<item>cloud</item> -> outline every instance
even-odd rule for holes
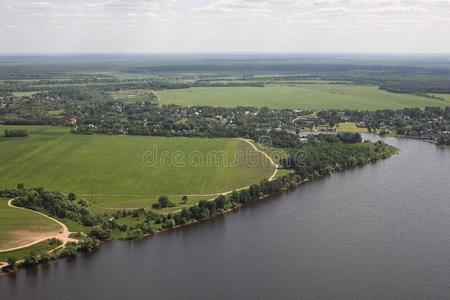
[[[217,47],[235,47],[234,50],[268,47],[279,47],[284,50],[281,44],[303,49],[316,36],[339,36],[343,34],[342,40],[368,32],[375,36],[379,30],[384,30],[376,40],[386,40],[387,46],[393,39],[387,31],[404,32],[419,40],[425,34],[417,35],[418,28],[430,30],[429,36],[444,34],[440,39],[441,45],[450,43],[447,37],[450,33],[450,0],[194,0],[0,0],[0,20],[1,38],[9,41],[8,47],[15,47],[14,41],[17,40],[17,48],[20,48],[20,41],[27,40],[27,46],[46,47],[57,42],[57,47],[78,47],[98,49],[116,47],[137,47],[142,44],[145,49],[160,47],[183,49],[193,48],[201,50]],[[278,40],[278,44],[266,43],[269,39]],[[72,36],[76,36],[78,42],[74,45]],[[0,45],[0,51],[6,45]],[[307,39],[303,43],[300,38]],[[115,36],[122,36],[122,40]],[[64,39],[69,46],[65,46]]]

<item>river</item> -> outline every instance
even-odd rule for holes
[[[25,270],[0,278],[1,299],[270,299],[448,299],[450,295],[450,151],[422,141],[386,137],[381,139],[400,148],[401,154],[384,161],[329,176],[303,185],[295,191],[261,201],[246,208],[215,219],[136,242],[121,241],[107,243],[96,252],[71,260],[62,260],[31,270]]]

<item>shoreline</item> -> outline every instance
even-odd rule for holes
[[[281,195],[285,193],[290,192],[290,190],[281,190],[283,191],[262,196],[250,203],[238,204],[234,207],[226,209],[222,213],[211,216],[198,220],[194,220],[187,223],[181,225],[177,225],[171,228],[161,229],[152,233],[144,234],[142,238],[134,241],[140,241],[147,240],[154,236],[168,233],[187,227],[202,223],[203,222],[211,221],[217,218],[233,212],[239,211],[241,209],[252,204],[258,203],[266,199]],[[128,239],[109,239],[111,240],[101,241],[100,244],[93,250],[99,250],[103,244],[118,241],[125,241]],[[0,272],[0,277],[15,273],[21,270],[19,267],[15,269],[7,272]],[[292,191],[296,190],[297,188],[306,183],[312,181],[307,179],[296,184],[296,188]],[[0,270],[3,268],[8,266],[8,264],[0,261]],[[51,253],[61,248],[65,245],[61,245],[47,253]],[[56,258],[55,261],[59,259],[60,258]]]
[[[330,172],[321,174],[317,173],[317,175],[305,177],[304,179],[296,180],[294,185],[290,186],[285,186],[275,192],[271,192],[258,197],[249,202],[233,202],[232,207],[219,211],[214,214],[203,218],[191,219],[186,223],[172,226],[165,228],[161,228],[153,232],[141,235],[142,236],[134,240],[139,240],[146,239],[155,235],[173,231],[183,227],[193,225],[202,222],[212,220],[221,216],[251,205],[252,204],[257,203],[265,199],[271,198],[291,191],[294,191],[302,185],[315,180],[326,177],[329,175],[351,169],[362,167],[374,162],[386,159],[399,153],[399,148],[393,147],[394,152],[391,152],[384,157],[367,161],[367,163],[360,165],[356,165],[345,168],[339,168],[335,169]],[[110,242],[117,240],[131,240],[127,238],[119,238],[117,239],[109,239],[101,242],[95,247],[92,249],[99,249],[103,243]],[[1,274],[9,274],[18,270],[12,270]],[[247,189],[250,187],[245,187],[243,189]]]

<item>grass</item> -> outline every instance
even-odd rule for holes
[[[39,92],[37,91],[33,91],[29,92],[13,92],[12,94],[15,96],[20,97],[27,96],[31,96]]]
[[[237,139],[212,139],[123,136],[91,136],[70,134],[68,128],[27,126],[31,136],[24,138],[10,138],[0,137],[0,188],[13,187],[21,181],[28,187],[41,186],[48,190],[82,194],[98,206],[133,208],[147,207],[161,195],[166,195],[176,201],[183,195],[198,195],[222,193],[258,182],[271,176],[274,170],[265,157],[258,153],[247,143]],[[228,165],[216,164],[214,157],[228,158]],[[257,157],[257,163],[252,165],[247,164],[249,155]],[[145,163],[145,157],[149,163],[153,159],[157,164],[152,166]],[[233,167],[231,164],[236,156],[238,161]],[[6,126],[0,126],[0,133],[4,130]],[[193,200],[200,197],[189,197]]]
[[[48,232],[57,233],[61,230],[61,226],[54,222],[42,216],[29,211],[8,207],[7,202],[9,201],[4,198],[0,198],[0,250],[4,250],[10,248],[19,247],[27,244],[39,239],[39,236],[45,236]]]
[[[123,90],[110,92],[110,93],[115,100],[120,101],[124,103],[140,103],[150,101],[158,101],[158,99],[154,98],[154,94],[155,93],[150,90],[144,90],[140,89],[142,90]]]
[[[86,233],[90,231],[92,227],[83,226],[83,225],[77,222],[70,219],[64,218],[66,219],[58,219],[67,226],[70,232],[84,232]]]
[[[14,257],[18,260],[20,260],[31,253],[35,253],[37,254],[42,251],[48,252],[58,247],[59,245],[54,244],[49,241],[44,241],[42,242],[34,245],[23,249],[0,253],[0,261],[6,261],[9,257]]]
[[[61,109],[57,110],[51,110],[47,112],[49,114],[47,115],[54,116],[60,116],[64,114],[65,110],[64,109]]]
[[[442,107],[450,105],[450,101],[444,101],[416,95],[392,93],[381,90],[376,86],[365,85],[337,84],[318,83],[318,84],[272,85],[264,87],[212,87],[157,91],[157,93],[162,103],[167,104],[172,103],[184,106],[204,105],[228,107],[243,106],[255,106],[259,107],[266,106],[273,108],[310,109],[353,109],[366,110],[389,109],[398,109],[406,107],[415,107],[438,106]]]
[[[350,132],[367,133],[369,129],[365,128],[357,127],[355,123],[351,122],[342,122],[344,123],[340,123],[336,128],[337,131],[340,132]]]
[[[110,213],[122,209],[128,209],[141,208],[150,209],[153,203],[157,202],[159,196],[112,196],[95,196],[87,195],[82,197],[86,199],[89,203],[91,212],[98,213]],[[169,213],[184,207],[188,207],[197,203],[201,200],[207,200],[216,197],[215,195],[188,196],[188,200],[185,204],[181,202],[181,195],[170,195],[169,199],[176,204],[176,208],[168,208],[157,210],[162,213]]]

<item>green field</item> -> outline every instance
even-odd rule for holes
[[[350,132],[367,133],[369,129],[365,128],[357,127],[355,123],[351,122],[344,122],[337,125],[336,130],[339,132]]]
[[[19,247],[28,244],[41,238],[47,236],[48,233],[57,233],[61,230],[61,226],[54,222],[44,217],[32,212],[14,208],[11,208],[7,206],[8,199],[0,198],[0,251],[11,248]]]
[[[158,99],[153,99],[154,94],[155,93],[149,90],[119,90],[121,91],[116,91],[110,92],[111,96],[115,99],[113,100],[119,101],[125,103],[141,103],[151,101],[158,101]]]
[[[12,94],[15,96],[20,97],[27,96],[31,96],[39,92],[33,91],[30,92],[13,92]]]
[[[311,109],[355,109],[366,110],[389,109],[398,109],[406,107],[446,106],[450,105],[450,97],[445,101],[416,95],[392,93],[381,90],[377,86],[342,84],[332,84],[320,83],[315,84],[277,85],[268,85],[264,87],[226,87],[196,88],[158,91],[157,93],[162,103],[167,104],[172,103],[184,106],[202,105],[232,107],[239,106],[267,106],[272,108]]]
[[[274,168],[263,155],[256,151],[246,142],[236,139],[169,138],[161,137],[123,136],[94,136],[69,134],[69,128],[47,127],[28,127],[31,136],[24,138],[10,138],[0,137],[0,188],[13,187],[20,182],[30,187],[41,186],[48,190],[77,193],[94,202],[99,207],[125,208],[148,207],[161,195],[167,195],[175,202],[183,195],[189,195],[192,200],[203,197],[214,197],[208,194],[223,193],[255,183],[272,175]],[[247,164],[249,157],[257,157],[257,164]],[[6,126],[0,126],[0,133],[4,130]],[[234,165],[235,160],[239,162]]]

